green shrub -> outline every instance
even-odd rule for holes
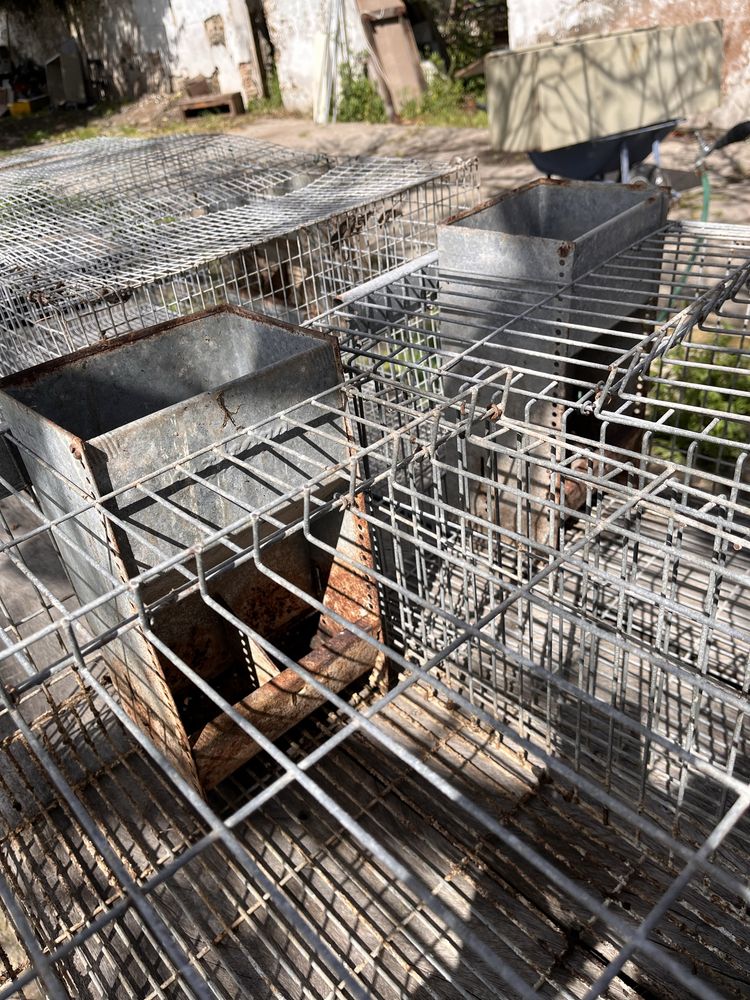
[[[508,44],[507,3],[500,0],[453,0],[449,5],[443,0],[426,0],[442,38],[451,70],[456,71],[484,56],[489,50]]]
[[[692,412],[681,407],[689,407],[726,413],[710,435],[730,442],[747,443],[750,408],[750,356],[730,350],[738,345],[736,339],[730,335],[719,335],[714,343],[698,349],[693,345],[677,347],[667,354],[659,375],[667,381],[659,386],[658,396],[660,403],[675,404],[675,411],[668,423],[668,427],[681,431],[700,433],[704,431],[709,418],[701,412]],[[742,449],[725,444],[703,440],[698,445],[698,464],[736,461]],[[682,460],[689,444],[689,440],[677,437],[679,454],[675,456],[671,437],[656,440],[655,453]],[[664,412],[663,405],[654,408],[656,416]],[[727,389],[733,390],[737,395],[726,394]]]
[[[476,99],[483,99],[483,93],[468,89],[464,81],[453,79],[441,70],[438,59],[433,59],[436,68],[428,82],[427,88],[419,100],[411,100],[402,107],[401,118],[408,120],[416,120],[424,124],[433,125],[487,127],[487,112],[476,110]]]
[[[374,123],[378,123],[387,121],[385,106],[375,85],[364,73],[357,73],[350,64],[346,63],[340,67],[340,86],[337,116],[338,120],[343,122],[364,121]]]
[[[271,111],[283,108],[283,103],[278,76],[275,65],[268,75],[267,80],[267,85],[268,95],[265,99],[265,103]]]

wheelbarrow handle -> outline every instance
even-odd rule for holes
[[[737,124],[728,130],[710,147],[710,151],[721,149],[729,145],[745,140],[750,136],[750,120]]]

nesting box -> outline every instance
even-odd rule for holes
[[[231,626],[226,618],[194,595],[176,602],[171,599],[194,567],[184,550],[236,524],[238,529],[206,549],[203,566],[209,573],[232,552],[256,547],[247,514],[279,501],[276,518],[292,522],[301,516],[300,489],[323,469],[340,467],[350,455],[350,437],[342,409],[340,364],[334,339],[225,306],[92,347],[4,379],[0,385],[0,404],[45,516],[54,519],[78,511],[55,529],[59,550],[78,600],[87,607],[95,635],[134,619],[136,609],[127,582],[145,575],[142,590],[157,643],[138,627],[125,630],[105,653],[124,706],[162,751],[197,788],[208,788],[258,749],[175,664],[177,656],[247,717],[274,737],[323,700]],[[370,564],[369,536],[356,508],[338,510],[313,522],[312,532],[327,540],[327,549],[300,532],[263,547],[262,568],[250,558],[211,579],[211,598],[337,690],[375,664],[375,651],[311,606],[315,601],[376,635],[379,625],[376,594],[353,566]],[[342,489],[339,472],[316,485],[315,496],[323,501]],[[184,560],[182,568],[162,568],[174,556]],[[270,580],[269,566],[290,586]],[[291,592],[296,588],[310,596],[310,603]],[[297,502],[282,503],[297,490]]]

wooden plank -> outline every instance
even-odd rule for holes
[[[378,21],[402,16],[406,14],[406,5],[400,0],[367,0],[357,0],[357,5],[359,12],[362,17],[371,21]]]
[[[226,106],[228,115],[235,116],[244,113],[244,102],[240,92],[209,95],[192,98],[187,98],[179,102],[178,106],[185,118],[190,117],[189,112],[194,111],[208,110]]]

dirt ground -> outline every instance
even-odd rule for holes
[[[342,155],[371,155],[441,159],[478,156],[482,194],[486,198],[541,176],[527,156],[515,154],[497,154],[490,149],[488,132],[481,129],[351,123],[341,123],[318,126],[305,120],[265,118],[237,128],[237,132],[286,146]],[[710,213],[711,221],[750,224],[750,140],[717,152],[708,161],[712,191]],[[692,134],[672,136],[662,144],[661,154],[663,166],[682,171],[691,171],[697,152],[696,140]],[[692,188],[682,193],[672,215],[688,219],[699,219],[702,205],[701,188]]]

